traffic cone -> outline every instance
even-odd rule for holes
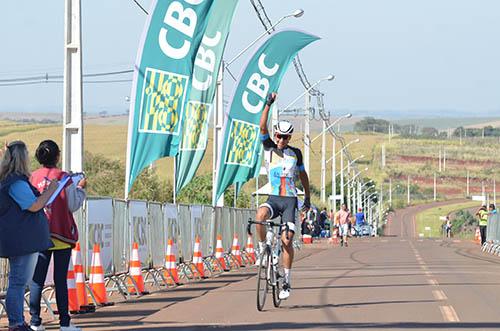
[[[95,306],[88,303],[85,281],[86,279],[82,261],[80,244],[81,243],[77,242],[75,247],[72,251],[72,256],[71,261],[74,267],[74,272],[76,283],[76,292],[77,300],[79,307],[78,311],[81,313],[84,312],[91,312],[95,311]]]
[[[302,237],[304,245],[305,244],[312,244],[312,236],[307,234],[304,234]]]
[[[225,262],[224,255],[224,251],[222,243],[222,236],[218,234],[217,239],[215,255],[215,258],[218,259],[224,271],[228,271],[229,269],[226,264]]]
[[[481,236],[479,226],[477,229],[476,227],[475,238],[476,239],[474,239],[476,243],[480,244],[481,242]]]
[[[231,253],[235,258],[239,266],[241,266],[243,265],[241,256],[238,242],[238,238],[237,234],[234,234],[232,247],[231,249]]]
[[[248,235],[246,249],[245,249],[247,253],[250,257],[252,263],[255,263],[256,259],[255,252],[254,248],[252,235]]]
[[[138,245],[135,241],[133,244],[131,257],[129,265],[129,274],[136,283],[139,294],[149,294],[145,291],[144,280],[142,274],[141,262],[139,256]],[[136,294],[136,289],[131,280],[129,278],[129,292],[132,294]]]
[[[165,258],[165,268],[171,273],[167,273],[166,272],[165,277],[169,279],[172,277],[172,281],[176,284],[180,283],[177,269],[176,256],[176,248],[175,244],[172,239],[169,239],[168,241],[166,257]]]
[[[69,265],[67,275],[67,280],[68,302],[68,307],[70,312],[74,314],[79,312],[80,310],[80,305],[79,305],[77,293],[75,276],[73,264],[70,258]]]
[[[332,237],[330,238],[330,242],[333,244],[338,244],[338,230],[339,229],[335,228],[332,233]]]
[[[201,249],[200,244],[200,239],[197,235],[195,242],[193,256],[193,263],[195,266],[197,271],[202,278],[205,277],[204,272],[204,266],[203,262]]]
[[[100,251],[100,247],[98,244],[94,244],[92,256],[91,269],[89,280],[89,285],[94,296],[98,304],[103,305],[109,305],[105,286],[104,281],[104,275],[103,268],[101,262]]]

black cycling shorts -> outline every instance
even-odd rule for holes
[[[265,203],[262,204],[258,207],[267,207],[271,213],[270,219],[273,219],[281,215],[281,223],[286,222],[288,223],[289,230],[295,232],[295,226],[297,203],[297,197],[278,196],[270,195]]]

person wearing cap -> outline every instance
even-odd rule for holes
[[[281,216],[281,222],[288,224],[288,237],[286,231],[282,233],[284,275],[283,289],[279,294],[279,299],[287,299],[290,294],[290,272],[294,258],[293,239],[295,231],[295,221],[297,205],[297,191],[295,183],[298,176],[302,184],[305,195],[302,209],[306,211],[311,207],[309,182],[308,175],[305,170],[300,149],[288,145],[295,127],[288,121],[279,121],[274,127],[274,142],[271,138],[267,127],[270,108],[276,98],[276,93],[270,93],[260,119],[260,135],[264,150],[270,153],[269,158],[266,158],[265,163],[271,188],[271,192],[266,202],[258,207],[256,220],[261,222]],[[257,224],[257,230],[259,238],[259,252],[262,252],[265,246],[266,232],[265,226]]]
[[[45,191],[41,193],[29,182],[30,173],[28,151],[24,141],[14,141],[7,144],[0,163],[0,257],[7,258],[9,263],[8,285],[5,302],[9,325],[8,331],[30,331],[30,326],[24,322],[24,298],[26,286],[33,275],[38,256],[38,252],[46,250],[53,246],[49,237],[49,228],[48,221],[44,212],[44,208],[52,195],[57,190],[58,184],[56,180],[49,182]]]
[[[481,245],[483,245],[486,241],[487,226],[488,220],[488,212],[485,204],[477,211],[476,215],[479,219],[479,224],[481,239]]]

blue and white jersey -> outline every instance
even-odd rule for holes
[[[265,159],[265,165],[268,175],[269,182],[271,186],[271,195],[294,197],[298,196],[295,184],[299,171],[304,171],[304,168],[301,150],[292,146],[288,146],[282,150],[278,149],[276,143],[270,139],[269,134],[266,135],[261,135],[261,139],[265,151],[270,151],[270,157]]]

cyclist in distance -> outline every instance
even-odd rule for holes
[[[310,209],[310,192],[308,175],[305,171],[301,150],[288,145],[294,129],[292,124],[287,121],[279,121],[274,127],[274,142],[270,137],[267,126],[269,110],[276,98],[276,92],[268,95],[268,97],[260,121],[260,135],[264,150],[270,152],[270,158],[266,159],[265,163],[271,187],[271,193],[266,202],[259,206],[256,216],[256,220],[261,222],[281,216],[281,223],[286,222],[289,230],[287,239],[286,231],[282,232],[284,279],[283,288],[279,295],[279,299],[287,299],[290,294],[290,271],[294,257],[293,238],[296,231],[295,226],[297,203],[297,192],[295,184],[298,175],[304,189],[305,194],[303,210]],[[266,226],[257,224],[256,228],[259,236],[259,252],[262,252],[265,246],[266,234]]]

